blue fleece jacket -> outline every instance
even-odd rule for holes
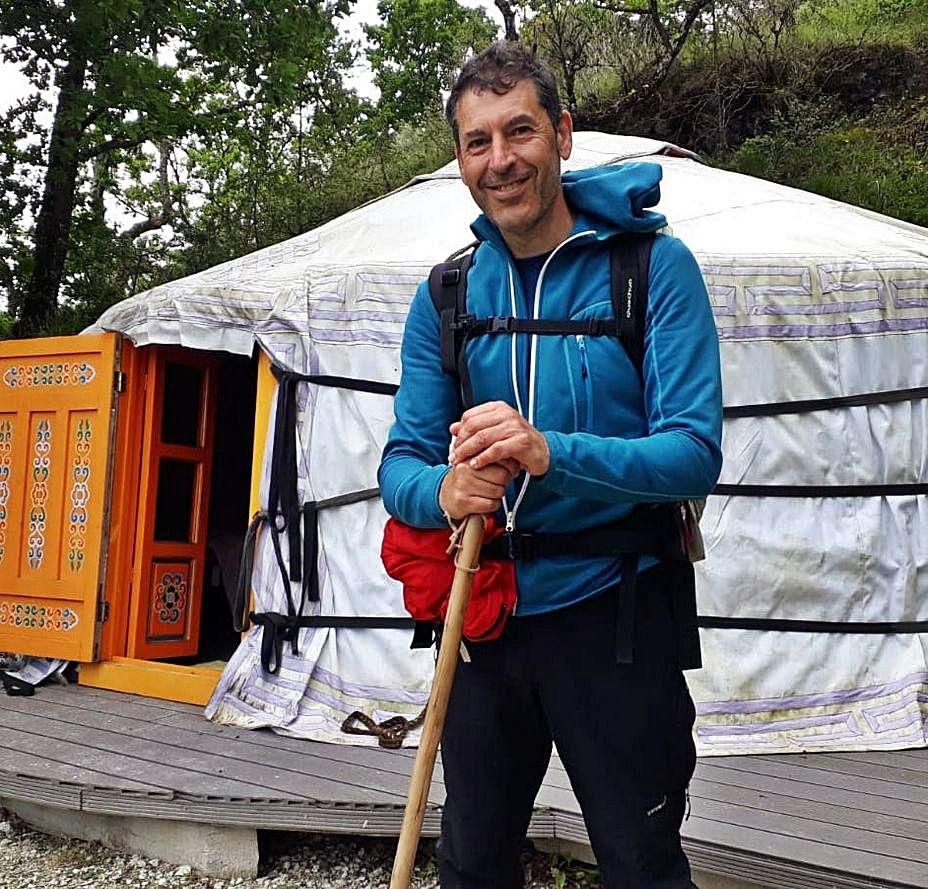
[[[705,497],[715,484],[721,467],[721,392],[718,341],[705,286],[692,253],[676,238],[659,234],[652,249],[643,369],[644,387],[619,341],[610,337],[503,335],[473,339],[466,354],[476,404],[498,399],[518,407],[547,438],[551,457],[548,473],[531,481],[515,518],[519,531],[576,532],[623,517],[635,504]],[[566,200],[576,219],[572,234],[552,252],[540,274],[535,294],[523,294],[514,262],[498,230],[485,215],[471,226],[480,241],[468,279],[468,307],[478,317],[512,315],[553,319],[613,318],[607,239],[620,231],[655,231],[665,225],[665,217],[645,209],[659,201],[660,165],[633,163],[567,173],[562,178]],[[445,525],[437,494],[448,467],[449,426],[459,415],[456,383],[442,372],[439,353],[439,320],[424,281],[411,304],[403,341],[401,385],[395,401],[395,421],[384,451],[378,478],[387,511],[409,525],[427,528]],[[518,563],[519,615],[538,613],[570,605],[617,582],[621,575],[619,561],[611,557],[558,557]],[[508,492],[511,507],[519,487],[518,480]],[[534,384],[530,370],[532,348],[535,352]]]

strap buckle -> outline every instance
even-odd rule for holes
[[[470,313],[465,314],[460,314],[457,319],[451,322],[450,327],[453,331],[469,331],[475,324],[477,319],[475,315]]]
[[[509,333],[513,333],[515,318],[511,316],[507,317],[490,317],[488,332],[492,334]]]
[[[535,544],[535,537],[532,533],[518,532],[508,532],[504,534],[510,559],[521,561],[533,561],[537,556],[537,552]]]

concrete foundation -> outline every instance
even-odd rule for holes
[[[211,825],[198,822],[106,815],[56,808],[8,798],[0,798],[0,806],[41,832],[99,842],[104,846],[182,865],[186,864],[206,875],[222,878],[257,876],[258,867],[257,830],[253,828]]]

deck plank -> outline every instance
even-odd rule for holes
[[[776,834],[768,830],[761,830],[732,821],[693,816],[683,825],[683,836],[688,839],[739,849],[743,852],[774,859],[797,862],[842,873],[848,873],[869,878],[881,885],[889,883],[914,887],[928,887],[928,868],[925,864],[856,850],[851,850],[824,842],[819,837]]]
[[[714,785],[753,790],[760,793],[781,795],[809,801],[850,807],[877,815],[897,816],[924,823],[928,821],[928,805],[864,792],[855,787],[847,788],[823,785],[806,780],[768,775],[758,771],[752,772],[737,768],[727,768],[723,758],[715,757],[698,761],[694,780],[703,780]]]
[[[814,761],[791,761],[788,756],[784,760],[774,756],[757,756],[745,757],[740,756],[726,758],[725,767],[749,773],[755,772],[773,777],[780,777],[804,783],[849,790],[855,789],[861,792],[891,799],[901,799],[923,805],[928,804],[928,787],[921,787],[888,781],[879,776],[867,778],[825,768],[818,768]]]
[[[129,790],[145,792],[154,792],[162,789],[160,784],[146,783],[131,779],[117,776],[105,771],[96,771],[77,765],[53,760],[44,755],[14,749],[5,743],[2,754],[2,771],[16,775],[38,777],[67,784],[112,787],[121,790]]]
[[[131,812],[143,804],[153,817],[222,818],[225,824],[240,818],[258,819],[261,826],[312,824],[364,831],[365,817],[385,826],[399,823],[415,750],[329,744],[210,723],[198,707],[83,687],[47,687],[31,699],[0,698],[0,746],[11,752],[0,764],[0,783],[9,788],[23,787],[19,774],[35,776],[36,794],[52,800],[57,780],[64,782],[94,811]],[[736,862],[740,873],[751,873],[752,862],[770,884],[787,887],[928,887],[928,751],[915,751],[704,758],[700,761],[691,787],[692,816],[684,825],[684,839],[703,861]],[[580,810],[560,761],[555,754],[536,802],[536,833],[588,842]],[[431,794],[430,825],[437,825],[435,806],[443,796],[439,761]],[[834,875],[847,875],[846,884]]]
[[[810,761],[809,756],[817,757],[814,761],[816,769],[859,778],[875,779],[922,788],[928,787],[925,771],[914,768],[903,767],[898,765],[883,765],[856,758],[844,758],[828,753],[816,754],[796,753],[792,754],[771,755],[767,757],[770,761],[798,765],[807,765]]]
[[[928,825],[925,821],[906,818],[899,815],[878,814],[863,811],[856,806],[837,805],[833,800],[813,801],[796,794],[786,795],[749,788],[734,787],[695,777],[690,786],[693,813],[700,814],[703,800],[795,817],[854,829],[864,834],[873,832],[884,835],[894,835],[924,842],[928,839]],[[865,837],[861,842],[869,843]]]
[[[365,798],[370,789],[386,793],[395,799],[404,799],[408,789],[409,772],[399,774],[368,768],[334,758],[321,759],[313,754],[296,756],[287,751],[252,744],[245,740],[221,738],[210,732],[196,732],[113,713],[103,714],[48,702],[44,709],[46,717],[78,729],[93,728],[144,741],[155,742],[167,752],[194,750],[209,757],[228,774],[234,772],[237,778],[256,784],[267,782],[267,790],[298,788],[310,780],[314,789],[313,797],[317,799],[325,792],[331,800],[354,799],[358,794],[366,801],[384,802]],[[8,709],[28,713],[28,704],[18,703]],[[17,703],[27,699],[13,698]],[[4,709],[0,701],[0,713]]]
[[[699,816],[777,834],[791,839],[813,836],[820,842],[847,851],[870,853],[885,857],[904,860],[921,864],[928,875],[928,836],[921,840],[889,834],[882,834],[876,831],[850,828],[845,825],[745,806],[734,806],[704,798],[699,800]]]
[[[0,745],[22,750],[41,750],[56,761],[85,766],[95,771],[109,771],[122,777],[139,776],[147,783],[155,783],[174,791],[215,796],[246,796],[265,799],[268,795],[268,784],[223,778],[224,765],[206,763],[193,752],[181,750],[174,761],[160,745],[106,731],[86,729],[76,731],[70,726],[56,724],[54,720],[16,713],[6,709],[0,735]],[[275,790],[273,795],[285,799],[313,799],[311,795],[293,792],[292,788]]]

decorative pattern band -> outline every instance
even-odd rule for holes
[[[89,483],[91,470],[90,459],[92,432],[92,425],[89,418],[83,418],[77,422],[72,463],[71,510],[69,524],[68,564],[72,572],[79,572],[83,565],[88,521],[88,503],[90,498]]]
[[[48,481],[50,473],[51,425],[47,419],[43,419],[37,424],[35,432],[33,467],[33,482],[31,492],[31,505],[29,517],[29,528],[27,558],[28,565],[34,570],[40,567],[44,557],[46,522],[47,518],[46,505],[48,497]]]
[[[0,424],[0,564],[2,564],[6,554],[6,541],[8,517],[8,504],[11,491],[10,487],[12,466],[13,428],[11,420],[5,419]]]
[[[51,607],[27,603],[13,602],[6,600],[0,600],[0,627],[7,626],[17,628],[35,629],[50,631],[72,631],[78,624],[78,616],[75,610],[69,607]]]
[[[20,365],[15,365],[8,368],[3,375],[3,383],[9,388],[30,388],[76,386],[87,385],[93,381],[96,375],[94,367],[87,361],[79,362],[63,362]]]

